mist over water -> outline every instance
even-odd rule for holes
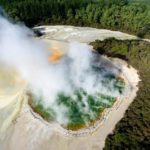
[[[48,49],[47,45],[38,40],[35,40],[32,31],[26,27],[18,24],[13,24],[6,19],[0,16],[0,63],[9,67],[13,68],[19,72],[23,79],[28,82],[28,90],[35,96],[37,101],[41,98],[43,104],[45,108],[52,107],[56,114],[56,120],[60,123],[64,124],[68,122],[68,118],[66,117],[65,112],[67,112],[67,108],[61,105],[59,106],[56,101],[58,97],[58,94],[62,93],[65,95],[71,96],[74,101],[76,101],[76,95],[74,94],[76,90],[83,90],[89,95],[96,95],[100,93],[104,95],[108,95],[114,97],[116,97],[120,95],[119,91],[114,89],[114,80],[106,81],[108,75],[113,76],[119,76],[119,70],[113,66],[110,61],[101,56],[94,54],[91,49],[88,45],[75,42],[70,43],[66,53],[60,60],[55,63],[49,62],[49,57],[51,53]],[[87,97],[83,98],[83,102],[85,105],[85,110],[83,110],[88,112]],[[79,108],[84,109],[80,105]]]

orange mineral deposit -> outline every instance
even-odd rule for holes
[[[51,55],[49,57],[49,61],[51,62],[55,62],[61,59],[61,57],[65,54],[63,52],[55,48],[51,49]]]

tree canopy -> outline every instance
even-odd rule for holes
[[[146,0],[142,1],[136,0],[79,0],[24,0],[0,0],[0,4],[4,7],[9,16],[10,16],[17,21],[23,21],[27,25],[31,27],[32,26],[46,24],[64,24],[84,26],[90,26],[100,28],[104,28],[123,31],[136,34],[141,37],[150,37],[150,28],[149,30],[150,22],[150,2]]]

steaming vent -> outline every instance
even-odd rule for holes
[[[26,90],[30,97],[29,103],[33,110],[44,118],[47,122],[57,122],[66,129],[77,130],[82,128],[91,126],[94,122],[100,118],[105,109],[112,107],[118,97],[124,94],[125,87],[125,83],[122,78],[118,78],[121,74],[120,70],[109,60],[107,58],[92,52],[91,47],[86,44],[82,44],[77,42],[71,42],[67,44],[63,42],[50,41],[51,47],[49,52],[48,45],[28,35],[31,35],[31,31],[25,27],[11,23],[7,20],[3,18],[0,18],[0,32],[1,36],[0,45],[1,45],[0,52],[0,64],[13,68],[19,72],[21,77],[29,84]]]

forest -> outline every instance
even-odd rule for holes
[[[113,30],[117,30],[130,33],[135,34],[141,37],[150,38],[150,1],[148,0],[90,0],[34,0],[0,0],[0,5],[5,9],[7,14],[13,18],[14,20],[24,22],[27,26],[32,27],[37,25],[50,24],[76,25],[79,26],[88,26],[100,28],[104,28]]]

